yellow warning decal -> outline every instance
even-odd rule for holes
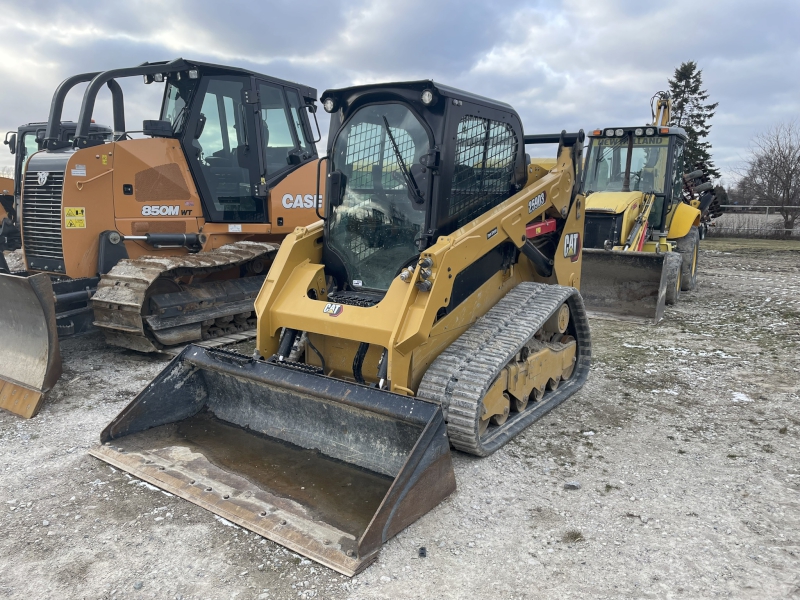
[[[85,209],[84,207],[64,207],[65,217],[65,228],[69,229],[82,228],[80,229],[86,228]]]

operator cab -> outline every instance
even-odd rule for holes
[[[91,135],[90,123],[97,94],[106,84],[111,91],[114,117],[113,141],[129,140],[133,132],[154,138],[170,138],[179,140],[203,204],[203,216],[211,222],[268,223],[267,204],[268,192],[295,168],[316,158],[315,138],[309,119],[315,112],[316,89],[242,69],[179,59],[96,73],[81,74],[65,80],[55,93],[43,146],[54,152],[73,147],[79,149],[92,147],[107,141]],[[131,131],[126,128],[122,92],[117,79],[143,76],[145,84],[165,83],[159,120],[144,120],[141,130]],[[73,140],[63,140],[54,133],[61,115],[65,95],[75,84],[90,81],[85,93]],[[181,179],[180,173],[171,173],[166,164],[162,174],[166,180]]]
[[[396,276],[419,258],[420,252],[434,243],[437,237],[451,233],[520,190],[526,181],[523,127],[517,114],[509,105],[425,80],[412,82],[367,85],[323,92],[322,101],[326,111],[332,113],[328,146],[328,177],[324,244],[325,262],[339,292],[336,302],[373,304],[379,302]]]
[[[194,63],[189,75],[168,72],[161,118],[162,122],[167,122],[172,136],[180,139],[195,179],[206,203],[205,209],[210,220],[216,222],[266,222],[267,191],[281,180],[295,167],[316,159],[316,148],[307,114],[314,114],[316,90],[244,70]]]
[[[637,192],[655,195],[655,201],[649,217],[649,227],[654,232],[667,230],[667,218],[676,203],[681,202],[682,192],[683,153],[687,137],[683,128],[645,126],[643,127],[611,128],[593,131],[589,138],[589,146],[584,171],[584,189],[587,196],[600,193],[601,197],[594,196],[588,204],[585,225],[585,248],[602,248],[607,245],[619,246],[622,242],[620,238],[624,208],[627,204],[627,198],[618,196],[603,198],[602,194],[606,192],[624,193]],[[601,208],[594,207],[599,200],[608,200],[608,205]],[[630,152],[630,169],[627,174],[627,190],[625,186],[629,150]]]

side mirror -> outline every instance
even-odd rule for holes
[[[199,139],[203,132],[206,121],[206,116],[201,112],[196,126],[194,137],[194,139]]]
[[[173,136],[173,131],[171,122],[167,120],[144,120],[142,130],[143,134],[148,136],[155,137],[169,138]]]
[[[292,166],[301,165],[302,159],[299,150],[293,150],[288,153],[287,158],[287,163]]]
[[[327,188],[330,205],[332,207],[336,207],[341,205],[343,200],[342,195],[346,181],[346,176],[339,170],[331,172],[328,176],[328,183]]]
[[[9,139],[8,135],[4,143],[9,146],[9,150],[11,154],[16,154],[16,147],[17,135],[18,134],[14,133],[10,137]]]

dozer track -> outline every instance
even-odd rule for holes
[[[255,328],[256,320],[252,313],[254,300],[278,248],[275,244],[259,242],[241,241],[207,252],[182,256],[160,257],[153,256],[121,261],[107,274],[102,277],[92,301],[95,318],[94,325],[102,329],[108,343],[142,352],[159,352],[165,347],[229,335]],[[159,281],[187,278],[193,279],[236,266],[243,267],[259,264],[252,276],[228,280],[186,285],[179,289],[158,290]],[[157,295],[163,302],[164,309],[154,312],[148,304]]]
[[[588,376],[591,356],[591,346],[588,321],[581,296],[575,288],[529,282],[524,282],[517,286],[443,352],[431,365],[422,380],[417,395],[441,404],[445,416],[450,443],[459,450],[479,456],[486,456],[492,453],[581,388]],[[564,302],[569,306],[573,332],[577,344],[576,361],[571,376],[555,389],[547,391],[540,400],[530,402],[522,412],[512,413],[502,425],[490,427],[482,437],[479,433],[482,401],[487,391],[507,364],[527,345],[555,312]]]

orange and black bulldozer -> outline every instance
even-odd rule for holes
[[[25,417],[35,415],[43,396],[60,376],[59,338],[100,327],[109,343],[143,352],[154,352],[192,342],[210,345],[240,341],[255,328],[253,304],[283,237],[297,227],[318,220],[321,192],[317,190],[315,137],[310,117],[315,116],[315,89],[242,69],[178,59],[103,72],[79,74],[64,81],[54,94],[41,150],[27,159],[18,216],[26,272],[0,275],[0,327],[4,341],[0,355],[0,406]],[[123,95],[118,79],[143,76],[145,84],[164,83],[160,116],[130,131],[126,128]],[[106,85],[111,91],[114,127],[111,141],[90,133],[96,97]],[[72,139],[64,139],[60,125],[65,96],[75,85],[88,82]]]

